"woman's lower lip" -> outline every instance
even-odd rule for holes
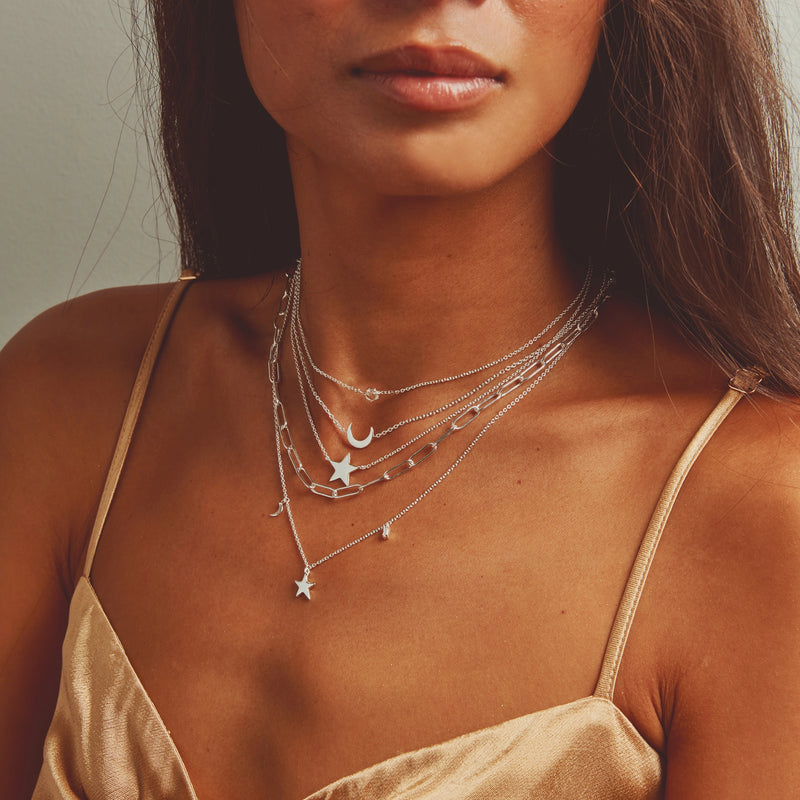
[[[500,87],[501,82],[490,77],[476,76],[468,77],[418,74],[403,72],[382,72],[378,73],[362,72],[358,76],[368,81],[388,97],[405,106],[424,111],[456,111],[475,106]]]

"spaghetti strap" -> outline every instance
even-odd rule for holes
[[[180,278],[174,285],[165,301],[147,345],[134,382],[100,500],[89,541],[83,573],[84,577],[90,579],[91,569],[99,541],[121,474],[153,369],[174,314],[186,289],[196,276],[189,274],[182,274]]]
[[[691,468],[707,443],[744,394],[753,393],[762,379],[755,371],[739,369],[730,381],[728,390],[696,433],[682,454],[669,477],[657,503],[654,513],[647,528],[629,576],[612,628],[594,695],[612,701],[620,663],[642,592],[662,534],[679,492]]]

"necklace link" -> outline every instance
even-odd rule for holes
[[[456,419],[451,422],[450,429],[454,432],[462,430],[475,420],[480,415],[481,410],[477,405],[473,405],[460,414]]]
[[[347,390],[358,394],[372,403],[383,396],[400,395],[421,388],[455,381],[484,371],[515,357],[536,343],[577,306],[583,301],[588,290],[593,270],[590,265],[579,293],[566,307],[537,334],[515,349],[480,366],[469,369],[454,375],[421,381],[401,388],[379,389],[372,387],[365,389],[352,385],[330,374],[317,365],[311,354],[304,328],[298,314],[293,315],[292,327],[296,326],[302,349],[312,370],[317,374]],[[294,295],[293,302],[299,306],[302,259],[298,259],[293,273],[286,275],[289,279],[285,293]],[[290,307],[285,313],[292,314]]]
[[[418,466],[432,456],[436,451],[438,447],[438,442],[428,442],[416,451],[409,457],[408,462],[413,464],[414,466]]]
[[[487,364],[454,377],[463,377],[481,372],[522,352],[538,340],[572,309],[569,319],[549,341],[537,349],[502,367],[494,374],[483,380],[465,393],[439,407],[400,421],[379,432],[370,431],[369,442],[379,439],[408,424],[438,415],[477,394],[477,401],[481,401],[491,392],[480,394],[482,389],[509,372],[514,374],[539,358],[546,348],[572,327],[585,310],[583,306],[590,286],[593,270],[589,266],[579,292],[569,305],[564,309],[538,334],[510,353]],[[317,392],[309,369],[319,371],[313,361],[302,327],[299,310],[300,294],[300,276],[296,273],[291,277],[287,275],[287,318],[292,352],[303,403],[311,430],[323,456],[328,462],[332,461],[320,437],[308,404],[305,388],[306,383],[315,400],[331,422],[342,435],[346,435],[345,427],[334,415]],[[368,469],[397,454],[459,414],[461,410],[457,408],[437,423],[413,437],[405,443],[367,464],[354,466],[356,470]],[[404,388],[396,393],[444,382],[451,379],[426,381]],[[350,386],[323,372],[321,374],[340,385]],[[376,394],[392,394],[394,391],[373,389]],[[519,386],[521,382],[515,382],[509,391]]]

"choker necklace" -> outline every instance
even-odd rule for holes
[[[471,406],[454,419],[437,440],[427,443],[404,461],[369,482],[335,489],[313,481],[302,463],[293,442],[285,410],[279,396],[280,371],[279,364],[280,347],[289,314],[291,275],[287,275],[287,284],[273,326],[273,341],[269,349],[268,376],[272,392],[277,462],[282,495],[277,511],[272,516],[286,515],[303,567],[303,579],[294,581],[297,597],[311,598],[311,588],[316,584],[310,580],[310,572],[338,555],[380,533],[381,541],[389,538],[392,525],[431,493],[458,467],[492,425],[514,407],[538,385],[575,342],[597,319],[600,306],[608,298],[614,275],[608,271],[603,277],[599,291],[589,304],[581,310],[574,322],[556,335],[559,340],[542,357],[526,367],[477,404]],[[418,496],[387,520],[317,560],[311,562],[305,553],[292,512],[283,462],[283,450],[302,484],[314,494],[331,499],[340,499],[360,494],[369,486],[393,480],[431,457],[445,439],[468,426],[486,409],[515,392],[517,393],[478,432],[454,462]]]

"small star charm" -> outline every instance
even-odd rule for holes
[[[297,588],[296,597],[303,595],[310,600],[310,590],[315,584],[308,581],[308,574],[306,573],[300,581],[295,581]]]
[[[349,453],[340,461],[336,461],[330,460],[329,462],[333,468],[333,473],[328,481],[339,480],[346,486],[349,486],[351,473],[356,471],[357,467],[352,466],[350,463],[350,453]]]
[[[382,526],[381,533],[381,539],[385,541],[389,539],[390,535],[391,523],[386,523]]]

